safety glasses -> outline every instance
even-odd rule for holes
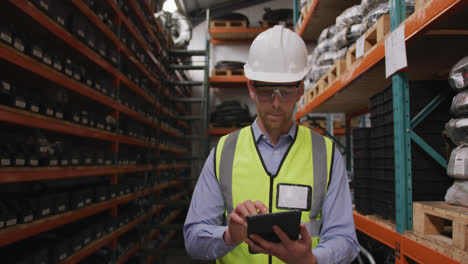
[[[289,102],[294,101],[297,97],[298,93],[298,89],[302,82],[297,82],[294,84],[284,85],[286,84],[260,84],[254,80],[253,84],[257,98],[263,102],[272,102],[275,95],[279,95],[278,96],[281,102]]]

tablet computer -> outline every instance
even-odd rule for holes
[[[248,235],[253,234],[259,235],[259,236],[268,241],[276,243],[280,242],[279,238],[274,232],[272,228],[273,225],[277,225],[287,234],[289,238],[293,240],[297,240],[299,236],[300,227],[301,211],[295,210],[293,211],[289,211],[274,213],[254,215],[250,215],[246,217],[247,221],[247,231]],[[249,253],[255,254],[249,246]]]

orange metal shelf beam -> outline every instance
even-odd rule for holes
[[[159,85],[159,83],[154,77],[136,58],[130,51],[117,37],[96,15],[95,13],[84,4],[82,0],[72,0],[73,4],[95,25],[122,51],[127,56],[130,61],[134,63],[137,68],[142,72],[155,84]]]
[[[328,100],[332,100],[332,97],[343,89],[345,89],[348,84],[355,80],[384,58],[385,54],[384,41],[376,45],[372,50],[350,69],[346,72],[326,90],[306,106],[296,113],[296,121],[318,106]],[[423,8],[407,18],[402,24],[405,24],[405,40],[406,42],[414,40],[417,36],[422,34],[429,29],[430,26],[434,24],[449,13],[454,12],[454,10],[459,9],[467,5],[468,1],[458,0],[441,0],[439,1],[432,1]],[[318,1],[314,1],[314,5],[316,5]]]
[[[390,230],[390,229],[378,223],[367,218],[363,215],[357,212],[353,212],[354,220],[356,229],[375,239],[393,249],[395,249],[400,239],[401,235],[394,230]]]
[[[91,167],[68,167],[64,168],[56,167],[58,168],[51,167],[29,168],[0,168],[0,183],[22,182],[29,181],[47,180],[56,179],[62,179],[93,176],[106,175],[144,171],[150,171],[156,168],[153,166],[128,166],[122,167],[106,166],[100,167],[95,166]]]
[[[211,136],[223,136],[233,132],[240,129],[241,128],[210,128],[209,130],[208,128],[207,134]]]
[[[127,262],[129,258],[136,254],[137,251],[141,248],[142,244],[143,243],[137,243],[133,248],[129,250],[122,256],[121,256],[117,262],[117,264],[123,264]]]
[[[177,136],[183,136],[178,132],[173,130],[165,126],[161,125],[160,128],[163,131],[172,135]]]
[[[245,33],[252,34],[259,34],[268,29],[267,27],[254,27],[252,28],[248,27],[244,28],[240,27],[210,27],[209,29],[209,33],[212,34],[218,34],[222,33],[231,34],[247,34]],[[212,39],[217,39],[216,36],[212,36]],[[254,39],[256,35],[251,38]]]
[[[342,128],[335,128],[333,132],[334,135],[345,135],[346,133],[346,129]],[[325,135],[325,134],[322,129],[317,128],[313,128],[311,129],[320,134]]]
[[[270,28],[268,27],[251,27],[243,28],[237,27],[239,28],[215,27],[209,27],[209,34],[211,35],[210,44],[246,44],[251,43],[256,36]],[[291,27],[288,28],[292,29]]]
[[[247,88],[247,83],[248,79],[244,76],[238,76],[234,77],[210,77],[210,87],[215,88]]]
[[[152,121],[148,119],[144,116],[130,108],[126,106],[119,104],[115,106],[115,109],[133,118],[156,128],[160,127],[157,121]]]
[[[117,140],[119,136],[113,133],[83,126],[75,124],[70,122],[48,117],[40,114],[32,113],[27,111],[1,105],[0,106],[0,121],[26,126],[55,131],[78,136],[92,138],[109,141],[113,141]]]
[[[316,9],[319,1],[321,0],[315,0],[311,2],[313,3],[312,4],[308,13],[301,26],[301,27],[297,33],[302,37],[304,38],[304,36],[303,35],[307,25],[308,25],[309,21],[310,20],[312,15]]]
[[[79,52],[86,57],[117,78],[121,80],[142,97],[154,104],[154,100],[142,90],[132,82],[105,60],[84,44],[77,40],[73,35],[66,31],[30,3],[25,0],[8,0],[15,6],[40,24],[50,32],[67,43],[71,47]]]
[[[78,136],[92,138],[109,141],[117,141],[126,144],[147,147],[152,147],[153,145],[141,140],[119,135],[112,133],[74,124],[70,122],[47,117],[39,114],[36,114],[21,110],[0,105],[0,121],[32,127],[55,131]]]
[[[455,264],[459,264],[461,263],[419,243],[405,236],[400,234],[393,230],[371,219],[366,218],[365,216],[355,211],[353,213],[356,229],[375,239],[391,248],[400,252],[402,258],[408,257],[420,263],[434,263]],[[397,258],[396,263],[409,263],[404,260],[398,260]]]

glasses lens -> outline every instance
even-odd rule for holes
[[[259,100],[267,102],[272,101],[273,101],[275,94],[279,97],[280,101],[290,101],[294,99],[296,97],[297,93],[297,88],[289,87],[262,87],[260,88],[256,88],[256,93],[259,99]]]

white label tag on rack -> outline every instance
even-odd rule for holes
[[[18,224],[17,223],[17,219],[16,218],[12,218],[14,219],[11,219],[6,222],[6,226],[8,227],[14,225]]]
[[[61,17],[57,17],[57,21],[63,26],[65,26],[65,20]]]
[[[62,65],[59,63],[54,63],[53,67],[57,70],[60,71],[62,70]]]
[[[465,174],[465,154],[463,152],[456,154],[456,155],[454,163],[454,174],[457,176],[464,176]]]
[[[42,58],[42,52],[40,50],[36,49],[33,50],[33,55],[39,58]]]
[[[360,59],[359,58],[364,56],[365,50],[365,35],[362,35],[356,42],[356,59]]]
[[[2,83],[4,89],[10,91],[11,89],[11,87],[9,83],[4,81]]]
[[[385,40],[385,58],[386,74],[386,78],[388,78],[392,75],[398,71],[407,67],[406,45],[405,40],[405,24],[401,24],[398,28],[393,31]]]
[[[40,1],[40,6],[46,10],[49,10],[49,8],[48,4],[44,1]]]
[[[15,104],[16,106],[24,109],[25,107],[26,109],[26,104],[25,102],[20,100],[16,100]]]
[[[42,211],[42,216],[44,216],[50,214],[51,211],[50,208],[48,208],[43,210]]]
[[[0,35],[1,38],[7,42],[10,43],[12,42],[12,40],[11,36],[2,32]]]
[[[46,63],[47,65],[51,65],[52,63],[51,59],[47,57],[44,57],[43,59],[45,64]]]
[[[19,42],[15,42],[14,45],[14,47],[22,52],[24,52],[24,45],[23,45]]]
[[[31,215],[27,216],[25,216],[23,220],[24,223],[29,222],[33,220],[33,216]]]

